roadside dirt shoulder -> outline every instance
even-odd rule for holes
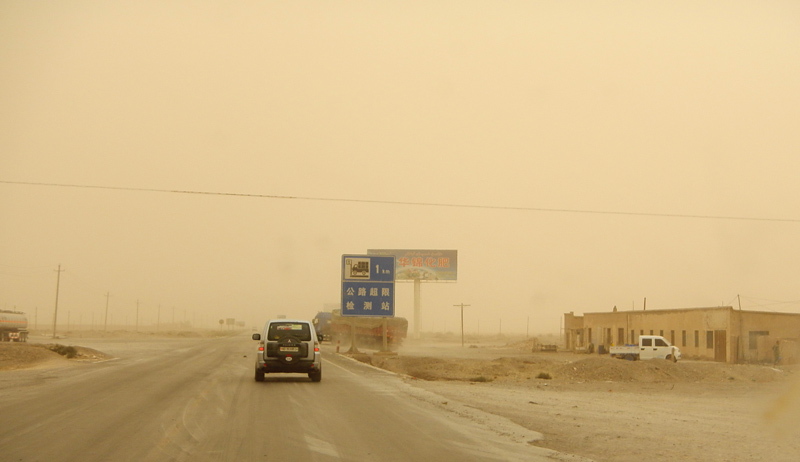
[[[67,366],[75,362],[98,361],[110,359],[110,356],[90,348],[52,343],[16,343],[2,342],[0,346],[0,371],[7,370],[17,370]]]
[[[695,361],[625,361],[599,355],[579,355],[568,353],[533,353],[524,345],[497,345],[468,349],[455,348],[451,345],[413,345],[395,355],[367,354],[353,355],[357,359],[403,375],[413,385],[487,412],[503,416],[524,427],[544,434],[539,446],[603,461],[677,460],[688,461],[726,460],[731,461],[794,461],[800,451],[800,377],[795,368],[775,368],[768,365],[740,365]]]
[[[103,361],[114,358],[114,355],[81,345],[86,344],[100,344],[102,348],[107,347],[114,342],[134,342],[142,340],[149,341],[163,339],[178,341],[182,339],[226,337],[239,334],[239,331],[198,330],[188,331],[172,331],[150,332],[115,331],[104,332],[100,331],[81,331],[70,333],[67,337],[54,339],[40,335],[30,336],[28,342],[0,342],[0,371],[7,370],[38,369],[52,367],[62,367],[81,362]]]

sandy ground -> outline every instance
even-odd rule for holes
[[[25,369],[33,369],[53,367],[68,367],[70,362],[91,361],[97,361],[111,359],[110,355],[88,348],[73,345],[75,356],[68,359],[66,355],[53,350],[62,350],[58,347],[66,345],[55,343],[18,343],[0,342],[0,371],[5,371]]]
[[[113,356],[81,345],[83,339],[107,339],[135,341],[140,339],[159,338],[196,338],[229,335],[227,332],[209,331],[146,332],[112,331],[108,332],[87,331],[72,333],[65,338],[59,337],[54,339],[47,335],[41,334],[32,334],[27,342],[0,342],[0,371],[57,367],[68,367],[71,363],[82,362],[105,361],[113,358]],[[74,347],[74,356],[67,358],[68,350],[62,347]]]
[[[800,448],[800,369],[795,366],[736,365],[699,361],[626,361],[599,355],[532,352],[533,342],[491,342],[463,346],[455,342],[424,341],[406,342],[397,355],[352,355],[357,359],[403,375],[417,386],[484,411],[503,416],[522,426],[544,434],[539,446],[603,461],[640,461],[644,458],[657,461],[797,461]]]
[[[440,395],[444,402],[458,402],[508,419],[521,426],[543,434],[543,438],[536,445],[601,461],[640,461],[644,458],[657,461],[796,461],[800,452],[800,370],[797,366],[737,365],[686,360],[675,363],[660,360],[631,362],[598,355],[533,352],[530,341],[493,340],[464,346],[451,340],[431,339],[406,342],[395,354],[381,354],[371,350],[350,357],[396,373],[413,385]],[[77,346],[77,356],[69,360],[51,350],[52,344],[80,345],[80,337],[61,340],[35,339],[29,344],[0,343],[0,371],[36,367],[65,367],[74,361],[99,361],[108,359],[108,354]],[[196,333],[160,333],[169,336],[204,336]]]

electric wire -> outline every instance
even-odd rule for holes
[[[78,184],[13,181],[0,180],[1,184],[71,188],[164,193],[255,198],[270,199],[374,204],[472,209],[516,211],[584,214],[649,217],[740,221],[800,223],[800,219],[786,218],[688,214],[676,213],[639,212],[602,210],[555,208],[465,204],[382,200],[374,199],[357,199],[322,197],[226,192],[152,188],[109,186]]]

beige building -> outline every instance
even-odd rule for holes
[[[610,345],[637,344],[639,335],[661,335],[680,348],[684,359],[696,359],[735,363],[774,363],[775,345],[779,347],[780,363],[791,364],[800,362],[800,314],[744,311],[725,306],[719,307],[656,310],[622,311],[615,310],[601,313],[586,313],[582,316],[576,316],[571,312],[564,315],[564,339],[567,350],[607,352]]]

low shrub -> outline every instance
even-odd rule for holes
[[[55,352],[67,358],[73,358],[78,355],[78,351],[72,346],[66,346],[58,344],[53,344],[51,345],[47,345],[47,348],[54,352]]]

